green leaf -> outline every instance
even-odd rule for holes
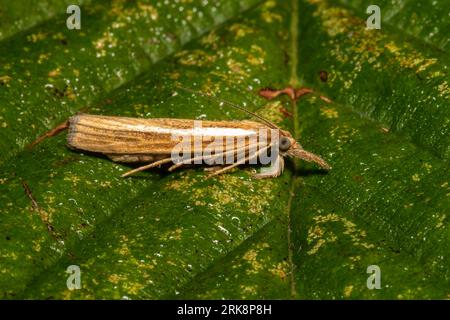
[[[0,294],[3,298],[52,299],[270,298],[274,299],[361,298],[392,299],[447,298],[449,285],[449,196],[448,173],[449,141],[448,42],[445,6],[422,1],[422,11],[414,1],[400,1],[405,10],[399,11],[391,1],[380,2],[383,17],[382,30],[365,30],[366,3],[362,1],[270,1],[223,1],[210,2],[102,1],[81,3],[82,30],[66,30],[64,9],[50,2],[44,16],[31,14],[18,30],[9,23],[2,25],[0,51]],[[38,144],[32,142],[77,112],[148,118],[164,117],[220,120],[245,119],[247,115],[175,89],[178,84],[215,95],[247,107],[292,132],[305,148],[322,156],[334,167],[327,174],[309,164],[289,162],[283,175],[276,179],[254,180],[249,166],[212,179],[206,179],[202,167],[170,173],[153,169],[126,180],[119,175],[130,168],[99,156],[68,150],[64,134],[48,137]],[[283,88],[289,85],[313,87],[316,91],[293,104],[286,96],[267,101],[257,95],[261,87]],[[80,266],[82,289],[70,291],[66,284],[70,264]],[[367,286],[367,267],[373,265],[380,267],[382,289],[370,290]],[[414,14],[422,27],[413,28],[403,12]]]
[[[91,3],[91,0],[40,0],[39,2],[32,5],[24,1],[18,1],[0,0],[0,41],[21,31],[26,30],[55,16],[66,12],[66,8],[70,5],[87,5]]]

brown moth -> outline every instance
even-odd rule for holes
[[[169,171],[186,165],[202,163],[210,166],[214,171],[210,176],[217,175],[226,172],[239,165],[259,163],[258,159],[270,149],[276,152],[270,166],[263,168],[260,173],[253,175],[257,178],[267,178],[276,177],[282,174],[284,167],[284,157],[290,157],[297,158],[318,164],[322,169],[330,169],[329,165],[320,157],[305,150],[292,136],[289,132],[281,129],[266,119],[228,101],[221,102],[246,112],[260,120],[258,121],[201,121],[201,128],[196,127],[196,120],[167,118],[147,119],[81,114],[69,118],[69,125],[68,144],[70,148],[104,154],[115,162],[132,163],[149,163],[121,175],[125,177],[137,172],[171,163]],[[180,145],[182,137],[189,137],[189,157],[175,160],[173,156],[174,148]],[[232,159],[232,163],[223,164],[224,158]],[[213,165],[218,163],[222,164],[219,169]],[[264,140],[261,132],[267,132]],[[196,146],[192,141],[201,141]],[[191,92],[190,89],[180,88]],[[212,145],[214,152],[210,152]],[[235,142],[239,140],[240,144]]]

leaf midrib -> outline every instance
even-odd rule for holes
[[[287,236],[288,260],[290,271],[290,295],[291,299],[296,298],[297,294],[295,275],[295,265],[293,261],[293,245],[291,237],[292,232],[291,221],[292,202],[295,195],[295,188],[297,179],[297,161],[294,161],[294,169],[289,194],[289,198],[286,210],[287,216],[287,228],[286,232]],[[291,57],[290,72],[290,85],[295,88],[299,85],[298,74],[297,76],[298,58],[298,0],[291,0],[292,9],[291,12],[291,21],[290,25],[291,41],[290,53]],[[294,100],[292,100],[292,109],[294,125],[294,137],[297,141],[299,137],[299,120],[298,109]]]

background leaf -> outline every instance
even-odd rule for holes
[[[64,11],[56,4],[41,18],[29,17],[20,29],[4,24],[0,49],[0,237],[0,285],[3,298],[141,299],[146,298],[266,298],[279,299],[330,298],[447,298],[449,283],[448,258],[448,167],[449,145],[448,42],[445,5],[421,2],[426,10],[418,10],[416,2],[403,0],[401,11],[390,1],[382,2],[382,30],[365,30],[365,3],[361,1],[264,1],[191,2],[115,1],[82,5],[82,30],[66,31]],[[306,149],[322,155],[334,168],[326,174],[307,164],[288,162],[285,174],[274,180],[253,180],[250,166],[207,181],[201,167],[172,173],[153,170],[127,180],[119,177],[128,168],[104,158],[67,150],[64,133],[30,147],[34,140],[78,111],[124,116],[205,119],[244,119],[246,115],[174,89],[176,83],[239,103],[292,131]],[[286,96],[269,102],[257,96],[262,87],[282,88],[288,85],[313,87],[316,92],[293,105]],[[82,272],[82,290],[69,291],[66,286],[68,265],[79,265]],[[368,265],[379,265],[382,273],[382,290],[369,290],[366,285]],[[406,13],[415,12],[421,27],[412,29]],[[319,97],[323,94],[332,100],[329,104]]]
[[[21,31],[26,30],[55,16],[66,12],[66,8],[70,5],[88,5],[93,1],[87,0],[77,0],[73,1],[63,0],[43,0],[31,5],[23,1],[14,1],[2,0],[0,3],[0,41]]]

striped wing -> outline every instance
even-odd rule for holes
[[[169,155],[173,149],[181,140],[183,135],[192,137],[193,142],[195,137],[202,137],[203,148],[218,137],[258,136],[258,129],[268,129],[265,125],[257,122],[249,121],[202,121],[194,124],[194,120],[174,119],[146,119],[104,116],[82,114],[70,118],[69,125],[68,144],[71,148],[110,155]]]

